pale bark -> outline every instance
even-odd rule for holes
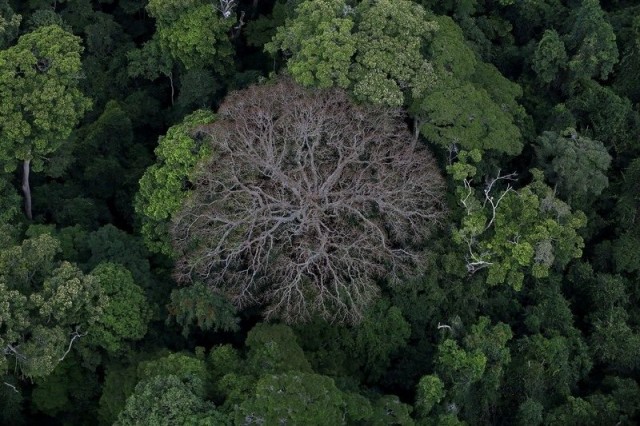
[[[28,219],[32,221],[32,201],[30,185],[30,159],[28,159],[23,161],[23,170],[22,189],[24,196],[24,205],[25,213]]]

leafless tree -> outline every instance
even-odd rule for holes
[[[213,153],[211,160],[200,164],[195,188],[183,209],[174,219],[172,234],[176,249],[183,254],[176,268],[176,278],[182,282],[200,280],[229,296],[238,307],[262,302],[267,317],[278,317],[288,322],[304,321],[314,314],[331,321],[357,322],[379,290],[377,280],[394,279],[416,272],[424,263],[420,252],[432,228],[443,216],[443,181],[432,155],[413,138],[400,111],[354,105],[343,91],[305,89],[286,79],[273,84],[254,87],[230,94],[220,108],[217,121],[197,131],[210,137]]]

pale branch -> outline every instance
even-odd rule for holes
[[[11,355],[15,357],[18,360],[22,361],[26,361],[27,357],[23,354],[19,352],[17,348],[14,348],[11,344],[7,344],[4,349],[4,354],[7,355]]]
[[[439,330],[444,329],[448,329],[446,330],[452,331],[453,330],[451,326],[446,324],[442,324],[439,322],[438,321],[437,329]]]
[[[60,357],[58,361],[63,361],[70,351],[75,340],[83,337],[87,335],[89,333],[82,333],[84,334],[79,333],[79,327],[76,327],[76,330],[72,333],[71,334],[71,338],[67,349],[65,353]]]
[[[216,7],[217,10],[221,12],[222,16],[226,19],[227,19],[233,15],[234,11],[234,10],[237,5],[237,0],[219,0],[219,6]]]
[[[490,218],[482,231],[470,237],[462,237],[467,244],[468,251],[466,267],[469,273],[473,274],[494,264],[486,260],[487,253],[478,254],[475,250],[475,237],[489,230],[494,224],[499,206],[503,200],[509,193],[514,191],[510,183],[508,183],[505,189],[498,195],[494,195],[493,192],[497,183],[503,181],[512,181],[516,179],[517,174],[513,173],[502,175],[499,170],[497,176],[488,181],[483,191],[484,198],[482,201],[482,208],[490,207]],[[470,180],[464,179],[463,184],[466,192],[460,201],[469,216],[473,213],[474,207],[470,199],[474,197],[475,191]]]
[[[508,184],[505,191],[499,196],[496,201],[495,198],[491,193],[494,185],[498,182],[502,180],[515,180],[516,173],[511,173],[507,175],[500,175],[500,171],[498,171],[498,176],[490,181],[487,185],[483,192],[485,197],[483,208],[487,202],[491,205],[492,211],[492,215],[490,220],[486,226],[485,231],[490,228],[494,221],[495,221],[496,211],[500,203],[506,195],[508,193],[513,190],[510,184]]]
[[[20,393],[16,386],[5,381],[3,384],[12,389],[14,392],[19,393]]]

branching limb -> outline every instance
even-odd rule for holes
[[[13,385],[7,382],[3,382],[3,384],[12,389],[14,392],[19,393],[20,393],[18,389]]]
[[[80,333],[79,330],[79,326],[77,326],[75,331],[71,334],[71,338],[68,347],[66,351],[59,359],[59,361],[63,361],[70,351],[75,340],[83,337],[87,335],[89,333]]]
[[[219,6],[216,7],[217,10],[221,12],[222,16],[226,19],[227,19],[233,15],[234,11],[234,10],[237,5],[237,0],[219,0]]]

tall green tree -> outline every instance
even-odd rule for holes
[[[25,212],[28,218],[32,218],[30,174],[32,168],[36,171],[41,171],[48,156],[60,148],[91,104],[90,100],[82,94],[78,86],[81,78],[81,54],[83,49],[79,38],[57,26],[45,26],[20,37],[16,45],[0,52],[0,159],[6,171],[13,171],[21,162],[23,171],[22,187],[25,203]]]

